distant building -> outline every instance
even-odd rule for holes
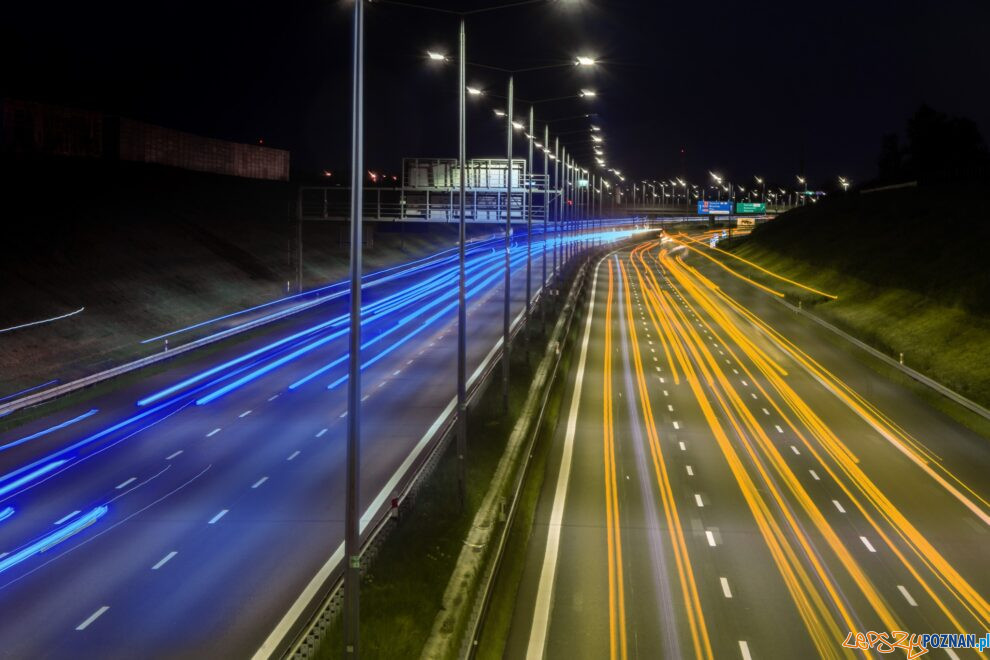
[[[0,117],[0,151],[26,158],[47,156],[110,159],[157,164],[191,170],[258,179],[289,180],[290,151],[199,136],[131,119],[92,111],[4,98]]]

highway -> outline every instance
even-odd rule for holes
[[[771,296],[666,237],[616,251],[598,263],[554,438],[504,657],[509,658],[798,658],[887,657],[880,642],[869,651],[855,649],[857,631],[869,643],[868,633],[986,633],[990,628],[990,491],[987,439],[964,428],[884,376],[827,331],[772,300]],[[984,657],[965,649],[931,649],[926,657]]]
[[[238,339],[193,354],[0,435],[0,658],[247,658],[285,631],[283,618],[342,543],[346,393],[347,299],[331,295],[328,300]],[[363,385],[362,506],[364,524],[385,505],[403,478],[407,478],[456,392],[456,252],[447,252],[366,278],[362,336]],[[474,374],[501,343],[504,238],[472,243],[468,256],[468,368]],[[512,316],[518,319],[525,303],[526,240],[517,233],[512,251]],[[533,294],[539,290],[543,242],[533,241]],[[609,231],[602,241],[625,238],[629,232]]]

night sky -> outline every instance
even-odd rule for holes
[[[789,183],[802,168],[816,185],[843,175],[859,182],[874,175],[881,134],[900,130],[922,101],[945,113],[975,118],[985,138],[990,132],[990,46],[986,44],[990,4],[981,0],[828,2],[824,3],[656,2],[561,0],[468,18],[468,60],[510,69],[570,61],[586,53],[602,60],[592,73],[571,67],[519,76],[516,93],[525,100],[571,95],[583,87],[597,90],[600,97],[537,105],[537,120],[594,112],[605,134],[607,163],[638,179],[685,175],[698,182],[711,168],[742,184],[758,174]],[[349,158],[350,4],[339,0],[262,3],[178,0],[170,3],[6,3],[0,23],[0,94],[103,110],[203,134],[291,149],[295,170],[346,170]],[[456,66],[426,61],[426,48],[456,55],[457,17],[376,3],[369,5],[367,28],[367,168],[397,173],[402,156],[456,156]],[[503,155],[505,134],[491,111],[505,102],[489,96],[469,101],[469,157]],[[468,82],[504,96],[504,74],[470,68]],[[438,8],[471,9],[499,2],[423,2]],[[586,123],[559,123],[559,131],[583,129]],[[561,136],[578,148],[584,132]]]

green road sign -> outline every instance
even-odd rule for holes
[[[766,212],[766,207],[765,203],[736,202],[736,213],[746,213],[761,214]]]

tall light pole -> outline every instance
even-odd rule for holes
[[[507,146],[505,219],[504,292],[503,327],[502,376],[503,385],[502,398],[503,410],[508,411],[509,401],[510,354],[511,350],[510,339],[510,276],[511,224],[512,166],[513,117],[514,79],[511,74],[508,79],[507,105],[506,116],[506,140]]]
[[[462,16],[459,27],[459,162],[459,237],[458,248],[459,260],[458,285],[457,419],[458,493],[461,510],[466,507],[466,444],[467,440],[466,397],[466,280],[465,258],[466,226],[465,208],[466,186],[466,44],[465,20]]]
[[[529,107],[529,126],[527,142],[527,172],[529,180],[524,182],[524,192],[527,202],[526,220],[527,226],[526,296],[524,316],[526,342],[528,343],[529,331],[528,325],[531,311],[531,277],[532,255],[531,246],[533,205],[532,200],[533,156],[533,152],[535,136],[534,115],[534,107],[531,103]],[[526,353],[528,361],[528,349]]]
[[[364,0],[356,0],[353,13],[352,92],[352,133],[350,233],[350,297],[348,406],[346,456],[345,547],[346,564],[344,597],[345,601],[344,643],[345,657],[356,658],[359,652],[360,528],[359,495],[360,477],[360,359],[363,180],[363,144]]]
[[[549,204],[549,185],[550,181],[549,172],[549,125],[545,125],[544,139],[543,144],[543,173],[546,178],[543,200],[544,204],[543,223],[542,277],[542,288],[545,294],[547,283],[547,239]],[[544,311],[542,314],[543,335],[545,335],[545,305],[541,306]]]

